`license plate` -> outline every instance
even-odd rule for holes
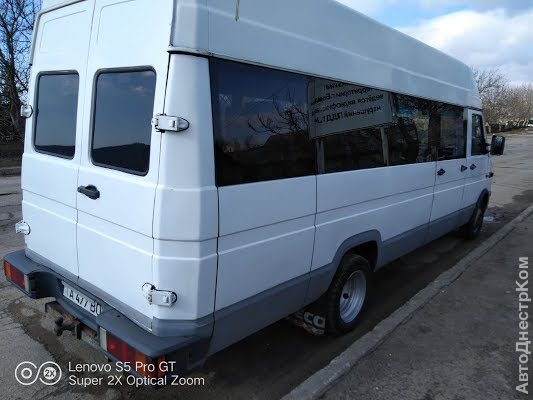
[[[62,282],[64,287],[63,292],[64,297],[71,301],[80,307],[94,315],[97,316],[102,312],[102,306],[94,300],[90,298],[73,288],[63,282]]]

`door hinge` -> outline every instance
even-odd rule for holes
[[[158,114],[153,117],[152,122],[152,126],[159,132],[171,131],[172,132],[179,132],[187,130],[189,127],[189,123],[186,119],[174,116],[170,116],[161,114]]]
[[[145,283],[142,287],[142,291],[144,296],[147,300],[149,304],[153,304],[163,306],[172,306],[177,300],[177,294],[171,291],[159,290],[153,285],[149,283]]]
[[[25,104],[21,106],[21,111],[20,113],[21,117],[25,118],[29,118],[31,117],[33,113],[33,109],[31,105]]]

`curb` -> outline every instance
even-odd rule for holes
[[[318,371],[282,398],[282,400],[318,399],[332,387],[334,383],[345,375],[365,356],[371,352],[379,345],[399,326],[408,320],[421,308],[437,295],[442,289],[455,281],[476,261],[510,233],[520,223],[533,213],[533,204],[511,221],[501,228],[451,268],[440,275],[430,284],[419,292],[405,304],[388,317],[382,321],[372,330],[359,339],[322,369]]]
[[[7,167],[5,168],[0,168],[0,177],[4,177],[17,176],[21,174],[21,167]]]

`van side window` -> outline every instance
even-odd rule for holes
[[[381,127],[391,123],[392,116],[389,92],[341,82],[316,78],[310,80],[308,90],[308,101],[310,105],[310,128],[311,136],[317,143],[319,173],[331,173],[380,167],[386,166],[384,155],[383,140]]]
[[[433,162],[436,158],[436,148],[438,141],[434,139],[430,142],[429,132],[430,122],[430,110],[428,105],[428,101],[405,95],[393,95],[396,120],[396,124],[387,130],[388,145],[389,151],[389,165],[399,165],[416,163]]]
[[[466,139],[463,122],[464,109],[460,107],[435,102],[436,106],[433,111],[432,119],[434,118],[435,126],[439,125],[440,137],[438,156],[439,160],[446,160],[457,159],[466,157]]]
[[[38,79],[36,107],[35,114],[34,147],[37,152],[43,153],[59,157],[72,159],[75,153],[76,131],[78,98],[79,82],[79,76],[75,73],[52,73],[40,75]]]
[[[466,139],[463,108],[439,102],[346,83],[219,59],[210,58],[210,69],[217,186],[224,186],[304,176],[455,159],[466,157]]]
[[[354,170],[381,167],[386,166],[384,159],[382,135],[380,129],[375,127],[367,128],[328,136],[323,139],[325,167],[324,173],[331,173]]]
[[[146,175],[149,169],[151,134],[152,130],[151,121],[153,114],[155,93],[156,75],[153,70],[143,70],[141,71],[116,71],[100,73],[97,77],[95,99],[92,143],[91,148],[92,161],[96,165],[139,175]]]
[[[483,130],[483,124],[481,115],[474,114],[472,117],[472,146],[471,155],[482,155],[487,153],[486,146],[485,136]]]
[[[297,74],[217,59],[211,59],[210,63],[217,186],[224,186],[314,175],[316,171],[314,146],[309,137],[309,129],[307,105],[307,90],[308,78]]]

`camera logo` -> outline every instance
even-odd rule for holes
[[[28,386],[34,384],[39,379],[44,384],[50,386],[58,383],[62,376],[62,371],[57,363],[49,361],[44,363],[38,367],[33,363],[28,361],[24,361],[19,363],[15,370],[15,378],[21,385]]]

